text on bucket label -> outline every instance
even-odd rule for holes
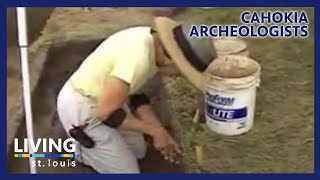
[[[206,111],[208,116],[214,120],[224,122],[236,122],[243,121],[246,119],[244,119],[247,115],[247,107],[242,108],[238,109],[226,109],[215,107],[207,103],[206,106]]]

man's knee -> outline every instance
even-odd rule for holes
[[[145,157],[147,150],[147,146],[144,137],[142,133],[139,133],[131,131],[121,131],[120,133],[123,138],[137,159],[141,160],[142,159]]]

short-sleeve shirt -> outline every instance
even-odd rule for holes
[[[125,29],[112,35],[98,46],[84,61],[76,72],[71,76],[70,81],[71,85],[79,92],[86,96],[97,98],[102,93],[105,81],[111,76],[117,77],[129,84],[130,88],[129,94],[133,94],[138,90],[151,78],[156,74],[157,70],[155,59],[155,50],[153,37],[150,32],[151,28],[142,26]]]

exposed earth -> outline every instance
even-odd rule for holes
[[[168,125],[183,148],[184,154],[180,166],[171,165],[162,159],[158,153],[151,149],[146,159],[141,162],[142,172],[149,173],[281,173],[312,173],[314,169],[314,67],[314,55],[313,8],[294,8],[290,9],[270,8],[252,8],[254,10],[306,10],[309,20],[309,37],[304,39],[243,39],[248,43],[251,57],[261,64],[262,69],[261,86],[258,90],[255,119],[255,125],[251,131],[241,136],[233,137],[227,137],[218,135],[209,130],[204,124],[202,95],[181,76],[158,76],[146,88],[153,98],[153,103],[164,123]],[[55,100],[58,90],[66,79],[99,41],[116,31],[134,25],[144,25],[151,24],[153,16],[150,9],[140,8],[93,8],[89,11],[85,11],[81,8],[56,8],[51,15],[38,39],[30,47],[31,57],[35,57],[49,49],[43,68],[39,68],[42,64],[38,58],[33,58],[30,64],[32,73],[39,76],[39,81],[35,81],[36,85],[33,94],[34,127],[36,137],[64,137],[65,135],[57,118],[55,110]],[[7,123],[15,123],[20,125],[15,136],[21,138],[26,137],[24,119],[14,107],[19,104],[20,86],[20,75],[15,48],[8,48],[7,109],[8,116]],[[196,24],[239,24],[240,13],[251,8],[220,8],[209,9],[187,8],[173,18],[179,22],[187,20]],[[9,173],[28,173],[28,160],[24,159],[13,158],[13,151],[9,147],[7,168]],[[89,168],[80,168],[40,168],[39,173],[95,173]],[[196,146],[203,148],[203,160],[199,164],[195,151]],[[200,112],[200,123],[194,123],[193,118],[198,108]],[[15,130],[8,128],[8,132]]]

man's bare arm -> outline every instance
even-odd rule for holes
[[[98,118],[103,121],[108,121],[108,117],[115,111],[120,108],[122,108],[127,99],[129,91],[129,84],[128,84],[120,79],[115,77],[110,77],[104,86],[103,92],[99,99],[98,106]],[[119,127],[121,129],[130,130],[144,133],[153,136],[155,125],[154,125],[141,121],[132,115],[128,114],[122,123]]]
[[[148,106],[138,108],[140,113],[147,113],[144,115],[142,115],[143,120],[138,119],[134,116],[130,114],[127,114],[121,125],[118,127],[121,129],[134,131],[143,133],[149,135],[153,137],[154,143],[153,143],[155,148],[162,152],[162,154],[166,157],[171,161],[174,162],[177,156],[180,152],[179,147],[167,132],[160,124],[157,120],[155,115],[150,111],[148,111]],[[115,77],[111,77],[105,84],[103,93],[99,99],[98,108],[98,116],[103,122],[108,121],[108,117],[115,111],[120,108],[122,108],[127,99],[129,91],[129,85],[120,79]],[[148,118],[149,115],[152,118]]]
[[[143,105],[136,109],[136,111],[134,113],[139,119],[145,122],[150,124],[154,124],[156,126],[162,126],[159,120],[153,110],[152,106],[148,104],[144,105]]]

